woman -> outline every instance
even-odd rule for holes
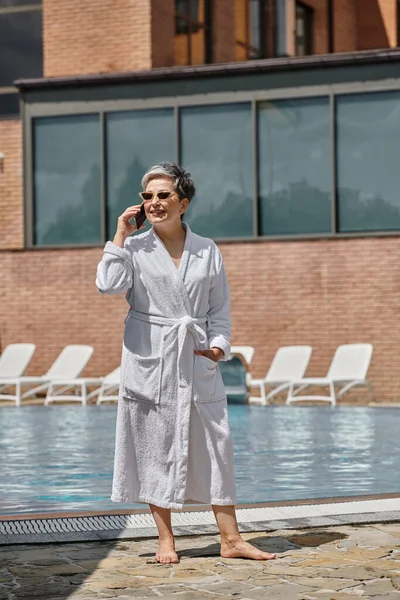
[[[235,513],[235,489],[232,446],[229,429],[226,396],[217,361],[228,359],[230,352],[230,300],[228,284],[219,250],[212,240],[198,236],[181,219],[196,191],[189,174],[176,164],[165,162],[151,168],[143,177],[141,194],[146,217],[153,227],[148,231],[129,238],[137,227],[131,223],[140,211],[140,205],[131,206],[119,217],[117,230],[113,242],[107,242],[102,260],[98,266],[96,285],[102,293],[120,294],[125,292],[130,309],[125,323],[120,392],[118,408],[112,501],[149,503],[159,534],[159,548],[155,559],[161,563],[178,563],[171,523],[171,508],[182,508],[184,504],[197,502],[212,505],[221,536],[221,556],[226,557],[247,557],[260,560],[275,558],[275,554],[262,552],[242,539],[238,531]]]

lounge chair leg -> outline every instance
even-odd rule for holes
[[[286,401],[286,405],[290,405],[293,395],[294,383],[291,382],[289,385],[288,390]]]
[[[267,401],[266,395],[265,384],[263,381],[260,385],[261,399],[262,406],[263,405],[267,405],[268,402]]]
[[[332,381],[329,383],[330,391],[331,402],[331,406],[333,409],[336,405],[336,398],[334,384]]]
[[[285,404],[288,404],[288,402],[290,391],[290,386],[289,384],[287,393],[286,397]]]
[[[21,404],[21,382],[19,381],[17,381],[16,386],[16,405],[18,408]]]
[[[82,404],[83,405],[87,405],[87,393],[86,386],[85,382],[82,382],[81,386]]]
[[[53,384],[51,382],[48,387],[46,397],[44,403],[45,406],[48,406],[49,404],[49,399],[52,395]]]

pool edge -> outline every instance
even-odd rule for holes
[[[272,507],[259,504],[247,508],[242,505],[238,507],[238,518],[239,528],[241,532],[272,531],[283,529],[295,529],[400,522],[400,495],[371,500],[348,499],[344,502],[335,501],[316,504],[289,504]],[[157,531],[148,511],[116,515],[103,515],[80,517],[75,516],[59,518],[54,516],[43,520],[34,519],[0,520],[0,547],[14,545],[83,542],[116,541],[125,539],[134,540],[157,537]],[[176,511],[174,529],[175,536],[213,535],[219,533],[213,517],[211,511],[206,508],[202,510]],[[354,513],[348,507],[354,504]]]

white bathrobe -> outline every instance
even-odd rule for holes
[[[229,430],[226,395],[217,363],[203,356],[194,355],[194,349],[222,348],[225,361],[230,355],[230,294],[220,252],[213,241],[194,234],[186,223],[182,225],[186,228],[185,246],[178,269],[154,229],[127,239],[123,249],[108,241],[98,267],[96,285],[102,293],[119,294],[125,292],[130,308],[125,323],[120,390],[118,406],[112,501],[150,503],[167,508],[182,508],[184,503],[195,502],[219,505],[236,504],[232,444]]]

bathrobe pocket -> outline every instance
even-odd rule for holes
[[[162,357],[142,357],[136,354],[129,353],[126,358],[125,369],[122,390],[122,396],[127,399],[150,402],[156,404],[160,402],[161,379],[162,373]]]
[[[211,402],[221,400],[225,398],[225,391],[221,375],[216,362],[202,355],[195,355],[194,368],[194,381],[193,385],[194,395],[194,400],[198,402]]]

